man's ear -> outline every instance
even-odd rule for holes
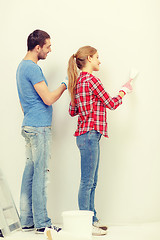
[[[92,57],[90,56],[88,56],[87,59],[90,63],[92,59]]]
[[[36,52],[39,52],[40,48],[41,48],[40,45],[36,45],[35,48]]]

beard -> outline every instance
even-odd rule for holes
[[[42,60],[46,59],[47,56],[48,55],[43,52],[42,52],[38,54],[38,60]]]

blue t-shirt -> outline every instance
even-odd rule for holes
[[[37,64],[30,60],[22,60],[17,69],[16,75],[17,85],[18,92],[20,101],[24,112],[24,119],[22,125],[22,126],[43,127],[47,126],[51,126],[52,118],[52,106],[50,106],[46,105],[36,91],[34,87],[35,84],[40,82],[44,80],[48,87],[48,84],[45,78],[41,69]]]

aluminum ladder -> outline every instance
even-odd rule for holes
[[[6,180],[5,180],[1,170],[0,171],[0,237],[3,237],[8,236],[8,235],[16,230],[21,229],[21,226],[19,216],[14,202]]]

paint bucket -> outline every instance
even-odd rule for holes
[[[92,211],[81,210],[78,210],[74,211],[66,211],[62,213],[63,221],[63,230],[66,232],[68,232],[74,235],[80,236],[86,239],[92,239],[92,221],[93,215],[94,215]]]

